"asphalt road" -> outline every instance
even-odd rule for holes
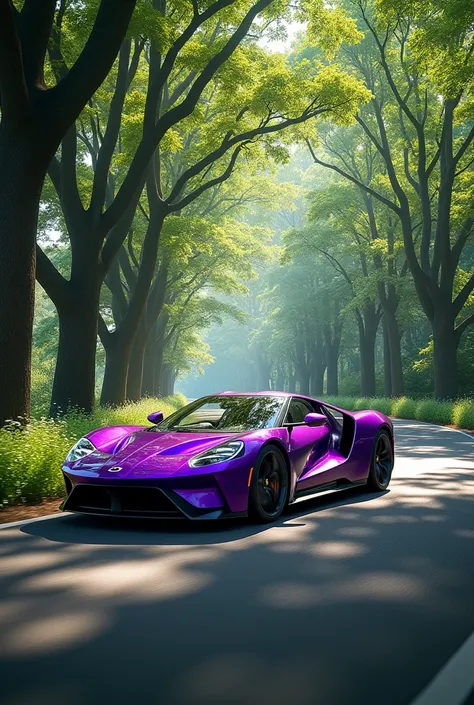
[[[302,705],[410,705],[474,631],[474,440],[455,431],[403,420],[396,423],[397,462],[389,492],[371,496],[358,489],[299,503],[276,526],[262,527],[239,522],[215,524],[150,523],[63,516],[0,530],[0,701],[2,705]],[[461,705],[453,696],[438,705]]]

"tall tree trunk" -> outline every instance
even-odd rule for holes
[[[142,387],[141,393],[143,397],[150,397],[154,395],[155,391],[155,358],[158,351],[158,346],[156,338],[156,326],[154,326],[149,335],[145,348],[143,364]]]
[[[282,367],[278,366],[277,370],[276,383],[276,390],[279,391],[283,391],[285,382],[284,381],[284,372]]]
[[[40,195],[47,166],[44,156],[37,157],[28,138],[19,133],[14,140],[1,125],[0,130],[0,336],[0,426],[8,419],[29,418],[30,411],[31,354],[35,282],[35,243]]]
[[[361,393],[364,396],[375,396],[376,392],[375,361],[375,343],[380,316],[370,301],[364,308],[364,315],[358,315],[357,319],[359,331],[360,361]]]
[[[389,312],[388,314],[384,313],[385,320],[390,351],[391,389],[392,395],[396,397],[404,395],[404,383],[403,368],[401,348],[401,335],[399,325],[395,313]]]
[[[99,243],[90,243],[85,239],[80,242],[75,241],[73,245],[74,253],[70,280],[66,281],[59,276],[60,284],[55,287],[46,285],[52,283],[48,276],[48,268],[44,266],[45,255],[41,255],[38,260],[38,279],[42,285],[45,279],[45,288],[55,304],[59,320],[59,343],[53,385],[50,412],[53,417],[67,412],[71,408],[77,408],[88,413],[92,411],[95,401],[95,371],[100,290],[102,279],[99,255]]]
[[[145,351],[147,340],[147,335],[144,321],[142,320],[133,344],[131,353],[127,379],[127,389],[126,396],[129,401],[137,401],[141,399],[142,393],[142,387]]]
[[[289,373],[288,382],[288,390],[291,394],[296,392],[296,375],[294,371]]]
[[[95,398],[95,371],[97,336],[97,323],[99,303],[98,293],[90,292],[90,298],[83,298],[64,309],[60,307],[58,311],[59,317],[59,338],[58,353],[54,378],[50,412],[52,416],[57,416],[72,408],[77,408],[89,413],[93,409]]]
[[[162,343],[158,341],[154,363],[154,396],[162,396],[162,387],[163,369],[164,347]]]
[[[118,406],[124,403],[126,399],[127,380],[129,364],[131,352],[131,345],[129,339],[123,339],[113,334],[107,341],[104,346],[106,351],[106,362],[100,403],[104,406]]]
[[[392,377],[391,362],[390,345],[387,327],[386,315],[384,315],[382,319],[383,335],[383,352],[384,374],[384,393],[385,397],[392,397]]]
[[[312,366],[310,381],[307,392],[303,392],[315,396],[319,396],[319,397],[323,395],[324,381],[324,375],[326,368],[326,363],[318,362]]]
[[[269,385],[270,371],[269,366],[267,361],[262,354],[259,354],[257,358],[257,387],[258,391],[264,391],[269,389]]]
[[[328,348],[327,369],[327,394],[330,396],[338,396],[338,356],[333,349]]]
[[[170,363],[163,364],[162,377],[162,396],[166,397],[174,395],[174,387],[176,376],[173,367]]]
[[[300,368],[297,372],[298,379],[299,383],[299,388],[300,394],[309,395],[310,393],[310,374],[309,369],[305,366],[304,368]]]
[[[434,394],[436,399],[454,399],[458,394],[458,381],[457,350],[458,342],[454,328],[454,322],[449,314],[436,312],[433,324],[434,356]]]

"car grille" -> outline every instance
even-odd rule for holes
[[[128,487],[115,487],[79,484],[75,486],[64,506],[65,511],[69,511],[120,516],[155,517],[183,517],[182,513],[164,493],[157,488],[147,487],[132,488]]]

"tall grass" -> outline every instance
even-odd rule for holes
[[[0,429],[0,507],[22,502],[27,503],[37,502],[46,497],[61,497],[64,491],[62,477],[60,469],[62,462],[73,444],[83,435],[96,428],[112,425],[148,425],[147,415],[153,411],[161,410],[167,417],[186,402],[182,394],[164,399],[149,398],[117,408],[97,408],[90,416],[73,411],[60,420],[44,419],[34,420],[24,429],[17,424],[12,424]]]

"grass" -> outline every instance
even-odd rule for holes
[[[113,425],[148,425],[147,415],[153,411],[160,410],[167,416],[185,403],[184,395],[176,395],[166,399],[158,399],[150,398],[115,409],[98,407],[90,416],[73,411],[60,420],[45,419],[33,420],[24,430],[16,423],[0,429],[0,507],[5,507],[11,504],[38,502],[47,497],[61,497],[64,492],[62,476],[60,469],[62,462],[73,444],[86,433],[98,427]]]
[[[469,430],[474,430],[474,399],[463,399],[452,402],[429,399],[414,399],[406,397],[393,398],[375,397],[325,397],[327,402],[351,411],[366,409],[376,409],[387,415],[398,418],[411,419],[444,425],[450,425]]]

